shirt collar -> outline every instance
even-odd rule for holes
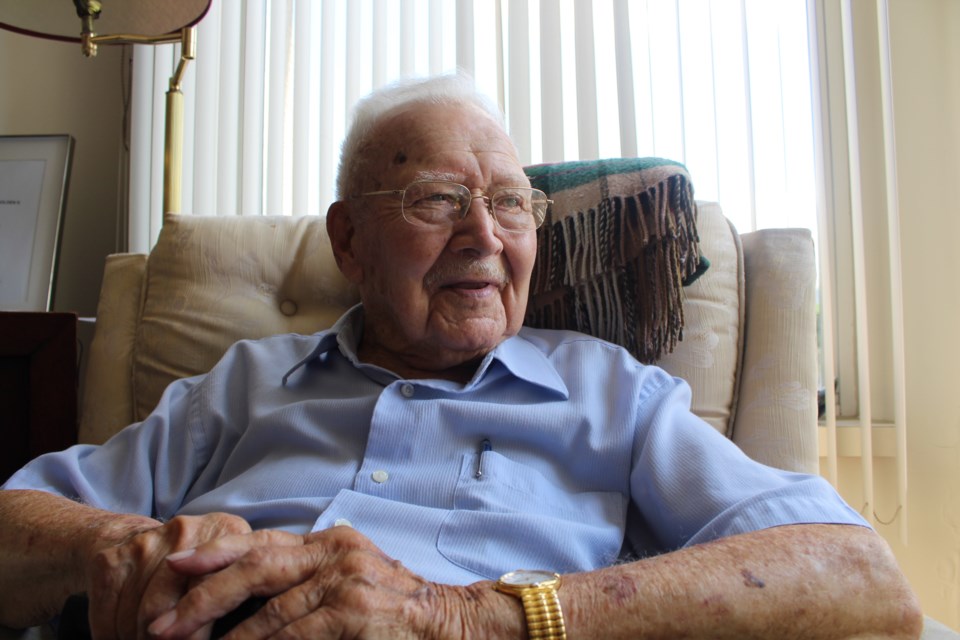
[[[561,377],[544,353],[524,337],[524,332],[522,328],[520,333],[503,341],[485,357],[473,379],[467,384],[468,388],[477,384],[488,375],[494,363],[499,363],[515,377],[555,393],[565,399],[569,397],[569,392]]]
[[[309,362],[338,347],[343,355],[356,365],[358,361],[356,354],[356,348],[359,343],[359,338],[362,325],[362,306],[357,304],[342,315],[329,329],[318,334],[319,338],[317,343],[310,353],[292,366],[282,377],[282,385],[286,385],[289,378],[299,369]]]
[[[488,379],[495,363],[499,363],[515,377],[553,392],[564,398],[569,397],[569,392],[561,377],[546,356],[524,337],[522,328],[520,334],[503,341],[482,360],[473,378],[465,385],[464,389],[475,388]],[[318,342],[312,351],[288,370],[281,379],[284,386],[293,374],[307,363],[336,348],[357,367],[363,367],[356,354],[362,332],[363,312],[362,305],[358,304],[351,308],[328,330],[318,334]]]

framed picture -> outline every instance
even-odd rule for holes
[[[63,218],[73,150],[73,138],[68,135],[39,135],[35,136],[0,136],[0,311],[47,311],[52,309],[63,224]]]

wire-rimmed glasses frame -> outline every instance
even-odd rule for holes
[[[524,232],[538,229],[545,219],[548,206],[552,203],[543,191],[529,187],[500,187],[488,193],[474,194],[469,188],[456,182],[443,180],[416,180],[403,189],[366,192],[354,197],[379,196],[401,197],[401,214],[407,222],[414,225],[434,228],[450,226],[465,217],[476,197],[486,201],[488,211],[501,229],[510,232]]]

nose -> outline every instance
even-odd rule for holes
[[[494,217],[492,202],[489,196],[477,190],[475,190],[470,193],[471,198],[467,206],[460,214],[460,221],[464,220],[470,213],[473,209],[473,206],[479,201],[485,212],[492,218]]]
[[[501,231],[495,219],[487,195],[472,193],[473,197],[468,208],[461,218],[453,227],[453,235],[450,243],[452,249],[459,252],[464,251],[480,256],[494,255],[502,252],[503,245],[499,235]]]

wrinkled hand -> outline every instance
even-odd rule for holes
[[[219,513],[196,517],[179,516],[160,526],[131,536],[123,542],[100,551],[93,557],[92,566],[88,572],[89,621],[92,635],[96,639],[131,638],[145,638],[147,624],[173,607],[196,579],[174,572],[164,559],[172,553],[192,548],[223,536],[250,532],[250,526],[240,517]]]
[[[232,630],[227,637],[235,639],[277,637],[322,638],[365,638],[484,637],[482,633],[470,634],[463,613],[471,603],[476,610],[476,588],[440,585],[423,580],[380,551],[371,541],[353,529],[342,526],[303,536],[276,531],[260,531],[244,536],[229,536],[201,546],[193,554],[178,554],[169,560],[171,567],[185,575],[208,577],[190,589],[177,606],[149,627],[157,638],[184,638],[232,610],[253,595],[271,598],[258,612]],[[487,585],[482,591],[494,592]]]

